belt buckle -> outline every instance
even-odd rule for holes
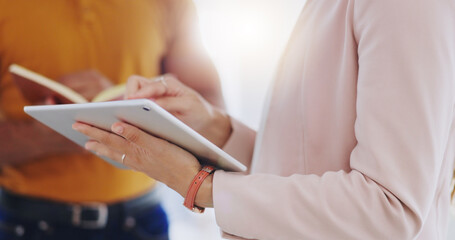
[[[75,226],[88,229],[98,229],[103,228],[106,226],[108,218],[108,208],[106,204],[100,203],[85,203],[82,205],[73,205],[71,209],[72,215],[72,224]],[[86,220],[82,219],[82,215],[83,211],[95,211],[99,214],[96,220]]]

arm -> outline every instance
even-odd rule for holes
[[[203,45],[199,29],[195,7],[190,1],[170,1],[173,11],[172,16],[179,19],[171,19],[170,23],[175,22],[174,27],[175,30],[168,41],[169,48],[163,62],[164,73],[171,73],[178,77],[181,82],[200,93],[206,100],[215,106],[224,109],[225,105],[222,95],[221,86],[217,72]]]
[[[163,72],[172,74],[177,77],[180,82],[199,93],[183,96],[173,92],[169,93],[163,92],[157,93],[154,84],[158,89],[162,89],[163,85],[151,83],[142,77],[133,76],[128,80],[126,97],[141,98],[157,98],[170,95],[174,97],[178,95],[179,99],[174,100],[175,104],[169,104],[174,98],[164,98],[156,102],[181,120],[220,147],[225,146],[225,150],[248,167],[251,160],[253,146],[254,144],[255,132],[234,119],[230,120],[223,110],[225,106],[222,94],[220,81],[217,72],[204,47],[199,33],[199,29],[195,7],[190,0],[177,1],[169,0],[170,9],[168,22],[174,30],[167,41],[169,46],[163,62]],[[212,114],[203,114],[207,111],[197,111],[198,115],[184,109],[193,109],[194,105],[188,104],[194,102],[206,104],[205,100],[216,108],[209,110]],[[194,121],[192,116],[199,115],[211,115],[210,128],[216,134],[208,133],[197,125],[205,121],[198,117]],[[148,85],[153,90],[134,96],[140,89]],[[175,80],[173,76],[166,76],[167,81],[172,85]],[[176,86],[181,88],[181,83]],[[239,150],[239,147],[246,150]]]
[[[0,165],[11,164],[19,164],[39,159],[48,155],[75,153],[83,153],[85,150],[49,128],[34,120],[11,120],[4,117],[0,121],[0,142],[2,142],[2,147],[0,147]],[[80,93],[89,100],[97,93],[104,89],[108,88],[112,85],[108,79],[98,72],[93,70],[88,70],[62,76],[59,81]],[[46,104],[55,104],[51,97],[46,100]]]
[[[54,154],[73,153],[84,152],[84,149],[78,146],[67,139],[42,124],[35,121],[14,121],[10,120],[0,122],[0,142],[2,142],[2,146],[0,148],[0,165],[12,165],[24,163],[28,161],[35,160],[48,154]]]
[[[146,78],[138,76],[131,76],[127,81],[125,98],[150,98],[155,99],[155,102],[216,145],[232,155],[235,158],[243,163],[244,165],[249,167],[251,162],[255,139],[256,134],[253,130],[236,120],[231,118],[220,109],[211,105],[198,93],[194,90],[188,87],[174,77],[169,75],[165,75],[166,86],[160,82],[152,81]]]
[[[239,161],[250,169],[253,156],[256,135],[256,131],[253,130],[247,126],[235,119],[231,118],[230,121],[232,130],[227,141],[222,147],[223,150]]]
[[[218,171],[214,174],[213,189],[214,203],[217,222],[224,231],[247,238],[264,239],[413,239],[420,231],[429,213],[430,206],[439,187],[437,183],[440,172],[448,170],[442,168],[445,149],[448,143],[448,133],[452,123],[455,91],[453,69],[455,62],[453,7],[447,6],[448,1],[431,2],[425,1],[387,1],[357,1],[354,10],[355,35],[358,41],[359,70],[357,91],[357,115],[355,132],[358,143],[351,155],[351,172],[328,172],[321,176],[311,175],[297,175],[282,177],[263,174],[244,176]],[[240,222],[239,216],[249,216]]]

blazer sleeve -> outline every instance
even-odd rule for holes
[[[350,159],[351,171],[327,172],[321,176],[297,174],[287,177],[264,174],[246,175],[217,171],[214,176],[214,205],[217,223],[227,233],[251,239],[412,239],[419,234],[428,215],[432,203],[439,188],[439,175],[444,169],[444,157],[452,124],[455,92],[454,78],[455,64],[454,3],[449,0],[435,1],[417,0],[411,1],[382,0],[378,1],[356,1],[353,7],[353,27],[358,46],[358,76],[355,133],[358,143],[353,150]],[[286,158],[275,160],[285,162]]]
[[[223,147],[223,150],[249,168],[251,164],[254,148],[256,135],[256,132],[244,124],[237,120],[231,117],[231,121],[232,131],[231,135]]]

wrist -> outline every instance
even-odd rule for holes
[[[226,143],[230,136],[232,131],[232,128],[230,119],[229,115],[222,111],[217,109],[215,109],[210,122],[206,128],[205,133],[206,134],[202,133],[202,135],[208,139],[217,146],[221,148]]]
[[[195,201],[195,205],[202,207],[207,208],[213,207],[213,194],[212,196],[213,188],[213,179],[214,173],[212,173],[204,180],[197,194],[196,195]]]
[[[190,183],[185,197],[183,205],[192,211],[200,213],[204,213],[205,207],[211,207],[213,204],[211,193],[212,186],[211,182],[213,181],[208,177],[211,177],[213,172],[215,171],[215,168],[211,166],[203,166],[201,170],[197,173]]]
[[[188,189],[194,178],[198,173],[200,169],[194,169],[185,174],[180,174],[176,176],[171,177],[169,181],[161,181],[163,182],[170,188],[174,190],[184,198],[185,198],[188,191]]]

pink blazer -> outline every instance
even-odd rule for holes
[[[217,223],[224,232],[241,238],[282,240],[287,239],[446,239],[449,209],[449,185],[455,160],[455,128],[454,124],[455,88],[455,0],[309,0],[302,12],[279,68],[264,118],[258,135],[233,119],[233,133],[224,149],[251,167],[249,175],[216,171],[214,178],[214,206]]]

